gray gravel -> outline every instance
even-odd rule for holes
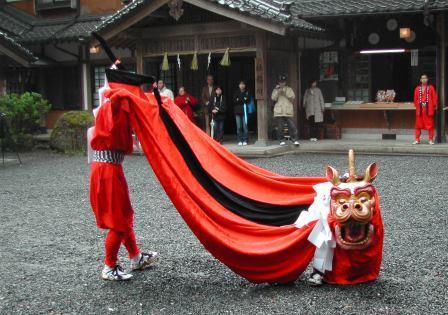
[[[161,259],[158,265],[135,276],[131,283],[113,283],[100,280],[102,261],[104,231],[97,230],[89,205],[87,191],[89,170],[83,157],[66,157],[45,151],[23,155],[24,165],[20,166],[10,163],[0,169],[0,264],[2,273],[0,283],[0,314],[75,314],[84,313],[107,314],[119,313],[136,314],[337,314],[448,314],[447,307],[448,234],[447,227],[448,158],[395,156],[358,156],[359,170],[373,160],[379,162],[380,172],[376,184],[380,192],[386,234],[382,274],[378,280],[369,284],[350,286],[327,286],[320,288],[311,288],[302,281],[286,286],[254,285],[235,275],[203,249],[176,211],[157,182],[144,157],[128,157],[124,166],[136,214],[135,229],[141,249],[160,251]],[[321,175],[328,163],[339,169],[346,169],[346,157],[341,155],[324,155],[304,154],[251,161],[256,164],[283,174],[296,175]],[[120,251],[122,261],[127,264],[126,252]]]

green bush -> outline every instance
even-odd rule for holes
[[[94,121],[93,115],[86,111],[70,111],[63,114],[58,120],[55,125],[50,138],[50,146],[55,149],[62,152],[71,154],[76,153],[81,153],[86,152],[87,142],[87,129],[93,125]]]
[[[13,93],[0,97],[0,112],[5,114],[9,129],[10,137],[6,142],[8,147],[15,146],[15,149],[28,149],[32,148],[34,143],[31,135],[40,130],[40,123],[47,112],[50,110],[51,106],[47,100],[43,98],[40,94],[32,92],[26,92],[20,95]]]

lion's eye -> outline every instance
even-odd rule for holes
[[[361,197],[360,200],[361,203],[365,203],[369,200],[365,197]]]

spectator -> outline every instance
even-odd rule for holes
[[[202,109],[200,113],[199,112],[200,125],[205,132],[210,135],[210,118],[208,110],[210,100],[213,99],[215,91],[215,86],[214,79],[213,75],[208,74],[206,80],[206,85],[203,87],[201,95],[202,105]]]
[[[183,86],[179,88],[178,96],[174,99],[174,103],[179,107],[182,109],[182,110],[192,122],[195,122],[193,114],[193,109],[197,104],[198,103],[196,98],[188,93]]]
[[[309,87],[305,92],[304,97],[304,103],[303,103],[306,113],[306,117],[310,124],[310,141],[317,141],[319,132],[320,125],[324,119],[324,111],[325,109],[323,96],[321,90],[317,86],[317,80],[311,80]]]
[[[222,143],[223,139],[224,127],[224,123],[226,116],[226,104],[224,96],[222,95],[222,91],[221,87],[217,86],[214,92],[214,97],[210,100],[208,109],[211,114],[214,121],[214,128],[213,135],[215,140]]]
[[[246,88],[246,84],[244,80],[239,81],[239,88],[234,94],[233,98],[235,119],[236,119],[237,133],[238,145],[242,146],[246,146],[248,143],[248,124],[247,126],[248,116],[247,105],[251,100],[251,96],[249,92]]]
[[[157,85],[160,95],[163,96],[170,98],[172,100],[174,100],[174,95],[172,91],[166,87],[164,81],[162,80],[158,80]]]
[[[294,114],[294,110],[293,101],[295,100],[295,96],[294,92],[291,87],[287,86],[286,81],[286,76],[282,75],[279,78],[277,86],[274,89],[272,93],[271,98],[275,102],[274,111],[274,119],[276,120],[277,130],[277,137],[281,140],[280,145],[286,145],[283,132],[285,123],[288,125],[288,129],[291,139],[295,145],[299,146],[298,138],[298,134],[296,126],[293,119]]]

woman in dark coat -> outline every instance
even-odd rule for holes
[[[223,139],[224,127],[224,123],[226,116],[226,108],[227,110],[225,99],[222,93],[222,89],[218,85],[215,89],[213,98],[210,100],[208,109],[211,114],[214,121],[214,129],[213,138],[218,142],[222,143]]]

